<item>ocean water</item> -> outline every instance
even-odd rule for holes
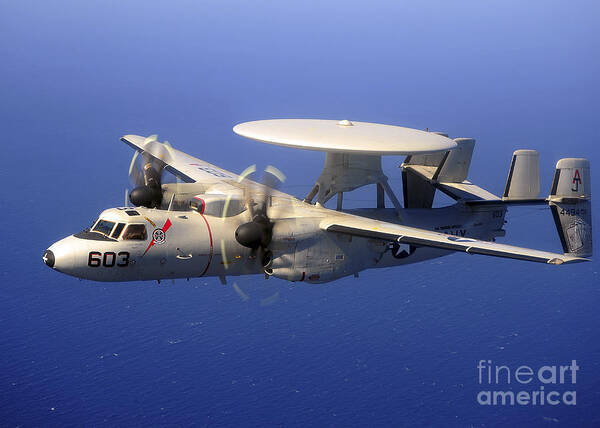
[[[473,2],[367,3],[361,2],[182,2],[175,4],[147,2],[64,2],[56,3],[0,2],[0,123],[2,127],[1,209],[4,231],[0,256],[0,426],[600,426],[599,263],[553,266],[459,254],[402,268],[374,270],[324,285],[295,284],[261,277],[229,278],[227,286],[212,278],[156,282],[98,284],[61,275],[42,265],[41,253],[53,242],[84,227],[106,207],[122,205],[132,151],[118,140],[123,133],[156,134],[192,155],[238,173],[251,163],[276,165],[288,176],[283,190],[303,197],[321,171],[322,154],[258,144],[233,135],[232,126],[247,120],[284,117],[346,118],[446,131],[453,137],[475,137],[477,142],[469,179],[497,194],[503,189],[512,150],[531,147],[540,151],[543,194],[549,189],[555,163],[560,157],[581,156],[592,160],[592,181],[598,176],[599,33],[594,21],[599,9],[594,2],[505,2],[491,6]],[[545,385],[546,390],[576,390],[576,405],[480,406],[476,397],[483,389],[537,390],[542,385],[481,385],[477,366],[480,359],[512,368],[578,363],[576,384]],[[516,208],[509,210],[506,243],[558,251],[560,246],[548,209]],[[393,187],[400,194],[400,157],[383,161]],[[369,192],[346,196],[349,206],[372,205]],[[599,206],[593,201],[596,231]]]

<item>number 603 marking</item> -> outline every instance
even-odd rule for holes
[[[128,266],[129,264],[130,253],[125,251],[117,253],[113,252],[107,252],[103,253],[96,251],[90,251],[88,257],[88,266],[93,267],[97,267],[101,266],[107,267],[111,267],[115,266],[122,267]]]

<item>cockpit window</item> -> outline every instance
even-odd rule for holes
[[[96,224],[92,230],[106,235],[108,236],[112,230],[115,225],[115,222],[113,222],[105,220],[100,219]]]
[[[122,239],[127,240],[146,240],[147,234],[145,225],[141,224],[129,224],[126,229],[123,235]]]
[[[112,238],[118,239],[118,238],[122,231],[125,226],[125,223],[118,223],[116,227],[114,229],[111,235]]]

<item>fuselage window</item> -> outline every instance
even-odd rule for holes
[[[141,224],[129,224],[126,229],[124,233],[122,238],[125,240],[146,240],[147,234],[145,225]]]
[[[112,230],[115,225],[115,222],[108,221],[100,219],[96,224],[93,229],[93,231],[98,232],[104,234],[108,236]]]
[[[122,231],[125,226],[125,223],[118,223],[111,235],[112,238],[118,239],[118,238]]]

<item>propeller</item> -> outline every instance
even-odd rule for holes
[[[254,165],[245,170],[240,176],[239,182],[247,180],[245,187],[246,198],[246,206],[250,214],[251,221],[240,225],[235,232],[235,238],[239,244],[251,249],[251,256],[256,257],[258,252],[262,265],[266,267],[269,266],[272,260],[272,253],[269,248],[272,240],[272,233],[275,222],[268,216],[268,209],[271,205],[273,191],[285,180],[285,175],[276,168],[270,165],[265,168],[262,178],[262,182],[263,186],[258,186],[246,178],[257,170]]]
[[[172,148],[168,142],[163,143],[157,142],[157,135],[151,135],[144,140],[143,145],[143,152],[140,154],[137,150],[134,154],[129,167],[129,180],[133,188],[129,194],[129,200],[135,206],[142,206],[150,208],[156,208],[161,206],[163,196],[161,185],[163,183],[165,167],[172,157]]]

